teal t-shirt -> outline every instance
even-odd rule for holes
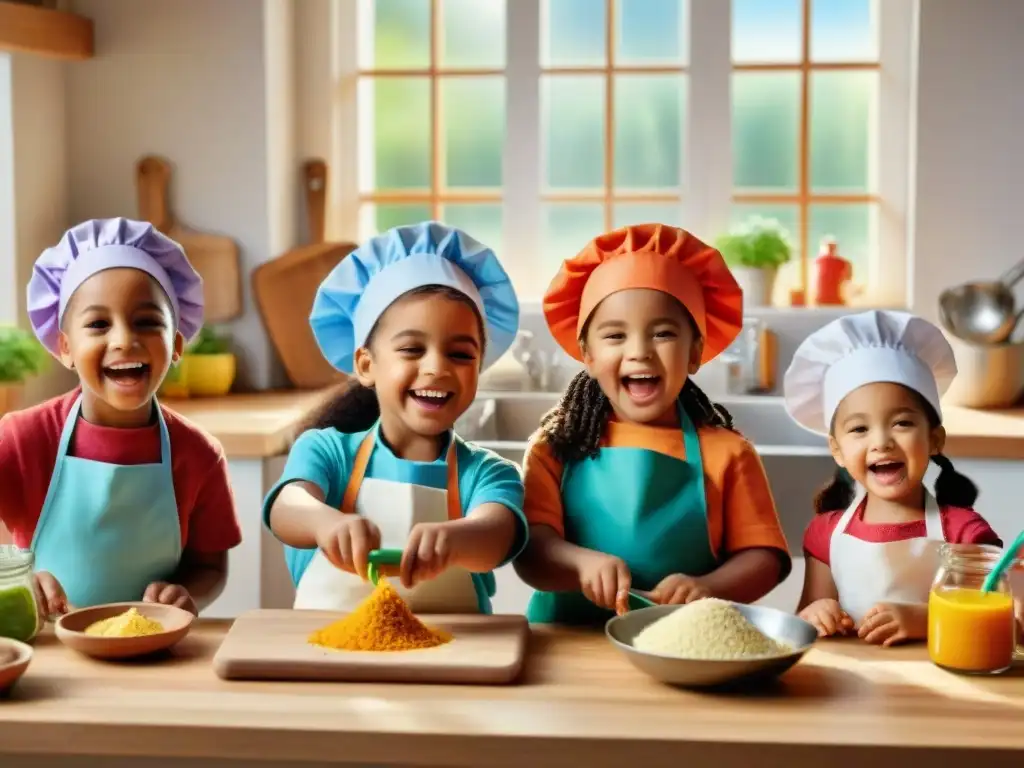
[[[269,530],[269,512],[281,488],[291,482],[306,481],[320,487],[328,506],[340,508],[358,449],[368,432],[377,430],[376,426],[369,430],[357,433],[343,433],[331,428],[309,430],[299,437],[291,449],[281,478],[266,496],[263,505],[263,519]],[[514,514],[516,521],[516,537],[503,565],[521,554],[527,542],[528,526],[523,510],[524,489],[519,467],[490,450],[467,443],[450,431],[450,439],[455,439],[460,503],[464,516],[485,503],[502,504]],[[435,462],[414,462],[397,457],[378,435],[364,477],[401,482],[415,482],[430,487],[444,489],[447,484],[446,445]],[[315,553],[315,548],[300,549],[285,544],[285,559],[294,584],[298,584]],[[492,572],[472,574],[482,613],[490,613],[490,599],[497,590]]]

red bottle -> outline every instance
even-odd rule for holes
[[[845,304],[842,287],[844,283],[852,278],[852,264],[838,254],[836,241],[827,239],[822,242],[822,247],[815,261],[816,270],[815,303],[820,306],[839,306]]]

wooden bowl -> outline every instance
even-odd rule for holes
[[[124,659],[153,653],[171,648],[188,634],[195,616],[190,612],[173,606],[142,602],[125,602],[89,607],[70,612],[59,618],[55,626],[55,634],[62,643],[73,650],[98,659]],[[138,637],[102,637],[85,634],[86,628],[98,621],[119,615],[133,607],[146,618],[159,622],[164,628],[164,632]]]
[[[0,638],[0,696],[7,692],[25,672],[33,656],[33,650],[31,646],[19,641],[7,638]]]

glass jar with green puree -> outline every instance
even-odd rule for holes
[[[0,636],[26,642],[32,640],[42,627],[42,617],[36,600],[35,581],[33,571],[34,557],[32,552],[9,545],[0,545]]]

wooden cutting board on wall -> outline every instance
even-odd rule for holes
[[[252,273],[253,294],[266,330],[290,381],[299,389],[314,389],[326,387],[344,380],[345,376],[331,366],[323,356],[310,329],[309,318],[316,292],[322,282],[344,257],[358,246],[354,243],[323,243],[326,202],[327,170],[324,160],[314,159],[304,163],[302,175],[311,244],[294,248],[254,269]]]
[[[229,237],[202,233],[184,227],[175,217],[170,206],[170,197],[172,170],[169,162],[161,157],[150,155],[139,159],[136,170],[139,213],[142,219],[151,223],[157,229],[181,245],[193,267],[202,276],[204,295],[204,323],[218,323],[235,319],[242,314],[242,303],[239,249],[237,243]]]
[[[306,641],[311,633],[337,619],[339,614],[325,611],[260,609],[244,613],[236,619],[213,659],[214,671],[223,679],[357,682],[499,684],[514,683],[523,668],[530,629],[524,615],[450,615],[422,616],[423,623],[451,632],[454,640],[435,648],[396,652],[336,651],[311,645]]]

